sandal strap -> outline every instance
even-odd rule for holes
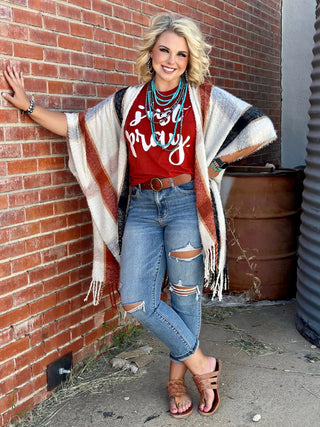
[[[169,381],[167,385],[168,395],[169,397],[178,398],[178,401],[180,401],[180,397],[185,394],[188,394],[187,388],[185,386],[183,380],[179,379],[180,380],[173,380]]]
[[[196,385],[200,393],[204,391],[205,390],[210,389],[217,390],[218,388],[218,384],[220,372],[221,371],[220,367],[220,363],[217,359],[216,364],[216,366],[215,370],[209,373],[201,375],[195,375],[193,378]]]

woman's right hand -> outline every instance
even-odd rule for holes
[[[5,99],[15,106],[21,110],[26,110],[29,108],[30,102],[26,94],[24,87],[24,80],[22,72],[18,72],[14,66],[7,65],[6,69],[4,71],[4,75],[7,81],[13,92],[13,95],[11,95],[7,92],[2,93],[3,98]]]
[[[10,102],[13,105],[23,111],[26,111],[30,105],[30,100],[27,96],[24,87],[24,80],[22,72],[18,72],[14,66],[7,65],[6,69],[4,71],[4,75],[13,92],[13,96],[6,92],[2,93],[3,98]],[[62,136],[67,136],[67,120],[64,113],[57,111],[51,111],[35,104],[33,112],[29,114],[29,115],[34,121],[55,134]]]

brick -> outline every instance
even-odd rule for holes
[[[73,87],[72,83],[59,81],[48,81],[48,90],[51,95],[51,93],[60,94],[71,94],[72,96],[73,91]]]
[[[30,306],[30,315],[33,315],[44,312],[49,309],[49,310],[54,306],[55,306],[57,301],[56,296],[56,294],[50,294],[52,295],[45,296],[30,303],[29,308]]]
[[[5,143],[7,144],[1,144],[0,147],[0,155],[2,159],[9,158],[20,158],[21,156],[21,144],[11,144]],[[12,114],[11,110],[4,110],[0,110],[0,120],[2,117],[2,122],[9,122],[3,114],[6,111],[14,120],[15,118],[14,122],[16,122],[16,116],[15,112]]]
[[[84,341],[82,337],[80,337],[75,341],[69,342],[71,343],[66,343],[66,345],[61,347],[59,350],[62,355],[71,352],[76,353],[82,349],[84,344]]]
[[[65,273],[65,272],[74,270],[75,269],[79,268],[79,255],[76,255],[76,256],[65,258],[57,262],[58,273],[61,274]]]
[[[47,325],[42,326],[42,328],[40,329],[35,330],[30,333],[30,346],[38,346],[39,344],[44,342],[44,340],[51,336],[52,336],[56,335],[58,331],[57,332],[56,322],[54,322]]]
[[[26,210],[26,220],[29,221],[36,220],[41,218],[52,217],[54,213],[54,204],[52,203],[46,203],[48,204],[43,204],[33,207],[28,207]],[[41,230],[44,231],[48,231],[46,230]]]
[[[23,257],[18,258],[12,261],[12,273],[16,273],[30,269],[31,269],[41,264],[41,257],[39,253],[36,253],[31,255],[27,255]]]
[[[69,64],[70,62],[70,52],[66,51],[64,51],[52,48],[44,48],[44,60],[47,62],[55,62],[61,64]]]
[[[88,11],[84,10],[82,14],[82,19],[84,23],[92,25],[94,30],[97,27],[103,27],[104,23],[104,20],[102,15],[98,13],[95,13],[99,11],[95,5],[95,10],[93,11]],[[103,13],[108,15],[108,14],[110,11],[110,15],[112,12],[111,7],[112,6],[104,3],[104,8]],[[109,12],[108,13],[108,8],[109,10]]]
[[[70,283],[68,274],[63,274],[65,275],[61,275],[48,279],[44,280],[44,292],[47,293],[53,292],[63,288],[64,287],[69,285]],[[72,308],[73,312],[74,308]]]
[[[11,274],[11,264],[9,263],[4,263],[0,264],[0,279],[6,277],[10,276]]]
[[[42,258],[44,263],[46,263],[61,259],[67,256],[67,246],[65,245],[59,245],[61,246],[56,246],[46,250],[42,251]]]
[[[14,387],[20,389],[18,388],[22,386],[21,385],[26,383],[32,381],[32,376],[31,367],[26,367],[26,368],[16,373],[16,374],[14,377]],[[21,397],[19,393],[19,400],[21,400]]]
[[[104,326],[101,326],[90,332],[84,336],[84,340],[85,346],[89,345],[91,343],[95,342],[100,339],[104,336],[105,330]]]
[[[82,111],[86,109],[87,107],[86,101],[85,101],[84,97],[80,98],[76,97],[70,97],[72,98],[63,99],[62,102],[64,111],[65,110]]]
[[[28,287],[29,288],[19,290],[18,292],[14,294],[14,298],[15,304],[16,306],[24,304],[29,302],[40,297],[41,297],[42,293],[43,293],[42,284],[36,284],[36,285]]]
[[[16,394],[13,394],[11,393],[0,397],[0,414],[3,414],[10,409],[11,409],[13,404],[16,404],[17,398]]]
[[[91,261],[88,265],[84,265],[80,266],[75,270],[70,273],[71,282],[74,283],[74,282],[85,281],[85,285],[86,293],[89,288],[89,284],[91,280],[92,268]],[[90,258],[92,262],[93,255],[92,251],[90,253],[91,255]]]
[[[67,225],[67,218],[64,216],[55,216],[57,217],[52,217],[41,221],[41,231],[42,233],[50,231],[58,230],[66,227]]]
[[[79,288],[78,284],[75,284],[75,285],[67,287],[62,289],[57,292],[57,301],[58,303],[70,300],[75,297],[79,294]],[[64,325],[65,328],[71,326],[72,322],[70,325],[68,322],[68,318],[64,318],[62,323],[64,323],[60,325],[58,322],[58,328],[63,326]],[[79,313],[75,314],[69,315],[74,319],[78,318],[78,316],[82,316]],[[81,317],[75,321],[75,323],[81,320]]]
[[[31,74],[43,77],[50,77],[57,78],[58,76],[58,69],[56,65],[49,64],[43,63],[32,63],[31,66]]]
[[[4,5],[3,4],[0,10],[0,17],[4,19],[10,19],[11,21],[12,15],[12,8]]]
[[[82,50],[82,41],[81,39],[77,39],[74,37],[73,37],[66,35],[60,35],[58,39],[58,46],[65,49],[76,50],[81,52]]]
[[[43,249],[54,245],[54,238],[53,234],[45,234],[47,235],[43,235],[35,237],[31,239],[26,240],[26,252],[32,252],[39,251]]]
[[[1,347],[9,342],[11,342],[13,339],[13,330],[11,327],[0,331],[0,347]],[[0,305],[2,311],[3,309],[3,312],[6,308],[3,304],[2,299],[0,301]]]
[[[38,188],[50,186],[52,183],[51,178],[51,174],[49,173],[37,173],[39,174],[23,176],[23,180],[24,186],[27,189],[34,188]]]
[[[71,172],[70,170],[60,170],[56,172],[54,172],[51,174],[52,178],[52,184],[54,185],[58,185],[63,184],[65,185],[70,183],[74,183],[74,177]]]
[[[86,239],[82,239],[68,245],[68,251],[70,255],[79,254],[83,252],[90,251],[92,248],[92,237]]]
[[[13,43],[13,48],[15,57],[28,58],[28,59],[43,60],[43,49],[39,46],[21,43]]]
[[[69,21],[62,19],[55,18],[50,16],[43,16],[43,18],[44,28],[49,29],[47,30],[54,31],[60,33],[64,33],[68,34],[70,32],[70,28]]]
[[[99,56],[103,56],[104,54],[104,45],[95,41],[88,40],[84,40],[86,41],[83,41],[83,50],[88,53],[90,53]]]
[[[17,323],[13,326],[13,330],[14,332],[15,338],[19,339],[24,336],[26,335],[30,335],[33,331],[41,327],[42,327],[43,324],[41,315],[37,315],[29,318],[23,322]],[[17,296],[18,292],[15,296],[15,299],[19,300],[20,296]],[[31,346],[33,345],[30,342]]]
[[[43,280],[56,275],[57,273],[57,267],[54,262],[53,264],[45,265],[42,264],[41,266],[32,270],[28,272],[29,274],[29,282],[32,283],[36,283]]]
[[[10,258],[16,257],[24,254],[25,252],[25,242],[21,241],[22,242],[16,242],[8,244],[4,246],[0,246],[0,260],[4,260]]]
[[[42,21],[41,14],[39,13],[28,11],[24,9],[15,8],[14,10],[13,8],[13,21],[32,26],[41,27],[42,25]]]
[[[79,238],[80,236],[80,228],[78,227],[74,227],[66,230],[60,231],[58,231],[55,235],[55,243],[58,244],[68,241],[74,240]]]
[[[93,29],[91,26],[87,25],[80,24],[76,23],[71,23],[70,26],[70,30],[71,28],[70,34],[74,36],[83,38],[88,39],[92,39],[93,37]]]
[[[6,54],[12,56],[13,54],[13,43],[10,41],[2,40],[0,47],[0,54]]]
[[[40,190],[40,201],[41,203],[51,201],[65,198],[65,189],[62,187],[51,187],[53,188],[48,188],[44,190]]]
[[[70,58],[72,66],[73,65],[74,65],[91,68],[93,67],[94,60],[92,56],[91,55],[83,54],[84,53],[71,52]]]
[[[7,177],[0,180],[0,192],[8,193],[8,192],[20,190],[23,188],[23,178],[20,176],[9,176],[11,177]]]
[[[9,359],[25,351],[29,348],[29,337],[25,337],[21,339],[16,341],[15,341],[4,347],[2,347],[0,354],[0,363]]]
[[[23,192],[11,194],[9,196],[9,207],[13,208],[15,207],[31,205],[36,204],[39,202],[39,197],[38,192],[34,191],[23,191]]]
[[[71,327],[71,332],[72,340],[84,335],[85,334],[89,331],[93,329],[94,325],[94,321],[91,317],[91,319],[87,319],[87,320],[83,322],[79,322],[75,327]]]
[[[66,330],[61,333],[60,333],[53,337],[48,338],[44,343],[45,345],[45,352],[48,353],[54,350],[64,346],[68,343],[70,342],[70,330]]]
[[[4,378],[11,376],[14,373],[15,369],[15,364],[13,359],[11,359],[1,364],[0,365],[0,378],[1,382]]]
[[[37,171],[37,160],[35,159],[22,159],[20,160],[9,161],[8,164],[8,173],[9,175],[18,174],[23,174],[35,172]]]
[[[5,137],[7,141],[11,141],[16,140],[20,142],[22,140],[26,140],[35,139],[35,126],[11,126],[10,128],[6,128],[5,131]]]
[[[22,149],[23,157],[32,157],[49,156],[50,154],[50,144],[43,142],[31,143],[27,143],[27,142],[22,145]]]
[[[22,274],[14,275],[8,278],[4,279],[0,281],[0,288],[3,289],[9,290],[13,292],[18,289],[25,288],[28,284],[28,273],[24,272]]]
[[[40,45],[58,46],[57,45],[57,35],[53,32],[46,31],[33,29],[30,29],[29,35],[31,41]]]
[[[36,223],[29,223],[16,226],[10,229],[10,239],[14,241],[15,240],[34,235],[39,233],[40,231],[40,226],[39,222],[34,222]]]
[[[25,320],[28,316],[29,315],[29,311],[28,307],[24,306],[23,307],[17,308],[6,313],[1,313],[0,316],[0,323],[2,328],[5,328],[10,326],[16,323],[17,322]]]
[[[0,195],[0,210],[4,210],[8,208],[8,199],[6,195]],[[0,230],[0,244],[4,242],[5,241],[2,233],[6,231],[4,230]]]
[[[81,21],[81,16],[83,15],[83,11],[78,8],[73,7],[68,5],[60,4],[57,5],[58,9],[58,15],[61,16],[71,18],[74,20]]]
[[[56,306],[50,310],[46,311],[44,314],[44,323],[49,323],[58,319],[68,314],[69,312],[69,302],[66,302],[66,303]]]
[[[56,12],[56,4],[50,0],[28,0],[28,7],[31,9],[35,9],[40,11],[43,13],[45,12],[55,14]]]
[[[0,299],[0,309],[2,312],[11,310],[13,306],[13,299],[12,295],[5,295],[7,296],[2,296]]]
[[[54,204],[54,209],[55,215],[59,215],[72,212],[77,212],[79,208],[79,200],[77,199],[66,199],[68,200],[59,201]]]

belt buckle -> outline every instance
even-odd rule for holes
[[[152,178],[150,179],[150,183],[151,189],[155,192],[160,192],[163,188],[163,183],[160,178],[154,177],[156,178]],[[157,181],[156,182],[160,183],[160,188],[154,188],[154,186],[153,181]]]

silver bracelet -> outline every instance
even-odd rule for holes
[[[34,111],[35,105],[34,101],[32,100],[30,100],[30,104],[27,110],[22,110],[22,115],[26,114],[30,114]]]

